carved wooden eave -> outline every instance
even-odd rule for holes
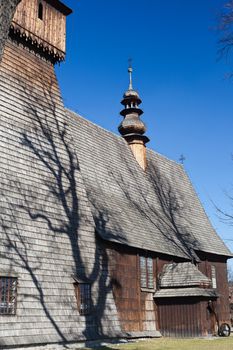
[[[65,52],[62,51],[57,48],[51,44],[45,41],[21,26],[16,23],[17,22],[12,21],[9,32],[9,36],[12,40],[17,42],[23,45],[24,46],[29,48],[29,50],[33,51],[37,54],[54,64],[64,61],[65,57]]]

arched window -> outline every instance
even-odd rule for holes
[[[40,1],[38,8],[38,18],[41,20],[43,20],[43,6],[41,2]]]

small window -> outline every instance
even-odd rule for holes
[[[150,257],[148,257],[140,256],[140,272],[141,288],[154,289],[154,278],[153,259]]]
[[[43,6],[41,2],[40,1],[38,8],[38,18],[41,20],[43,20]]]
[[[77,303],[80,315],[87,315],[91,313],[91,285],[88,283],[75,283],[75,291]]]
[[[16,307],[17,287],[17,278],[9,277],[0,277],[0,315],[15,315],[16,313]]]
[[[216,274],[216,270],[215,266],[211,266],[211,276],[212,284],[212,288],[216,289],[217,287]]]

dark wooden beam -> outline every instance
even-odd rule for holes
[[[45,0],[45,1],[58,10],[62,13],[67,16],[71,14],[72,12],[72,10],[60,1],[58,0]]]

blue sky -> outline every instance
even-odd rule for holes
[[[223,209],[233,211],[224,193],[232,188],[233,162],[231,155],[233,151],[233,80],[226,79],[226,75],[233,69],[233,60],[217,60],[217,48],[218,33],[216,29],[218,16],[224,2],[223,0],[142,0],[62,0],[75,11],[68,19],[67,32],[67,61],[56,68],[65,104],[65,105],[90,120],[115,133],[121,120],[119,113],[121,109],[120,100],[128,85],[127,62],[129,57],[133,58],[134,75],[133,73],[134,86],[138,91],[143,101],[142,107],[144,111],[143,119],[148,127],[147,135],[152,140],[147,146],[174,160],[179,160],[180,155],[184,154],[186,158],[185,167],[213,224],[217,231],[233,251],[233,242],[227,241],[233,238],[232,227],[222,224],[217,216],[212,200]]]

